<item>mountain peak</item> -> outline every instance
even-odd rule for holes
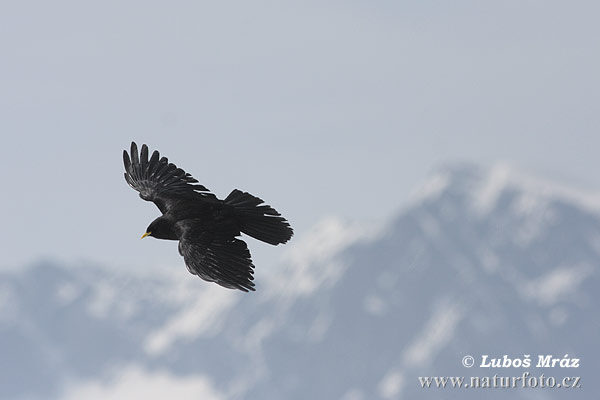
[[[524,171],[507,163],[497,163],[487,167],[471,163],[454,163],[437,168],[421,186],[412,194],[412,203],[426,203],[434,201],[444,194],[454,194],[466,199],[478,214],[486,214],[492,210],[503,193],[514,192],[519,194],[530,202],[549,201],[560,201],[576,205],[594,213],[600,213],[600,193],[578,188],[571,184],[559,182]]]
[[[181,273],[125,275],[123,271],[90,267],[72,268],[41,264],[29,270],[0,274],[0,352],[11,362],[0,364],[0,398],[133,398],[143,389],[146,399],[179,390],[177,398],[346,399],[439,398],[440,390],[423,390],[418,383],[421,376],[437,375],[460,376],[466,373],[460,361],[466,353],[478,358],[484,354],[518,356],[524,354],[582,357],[582,367],[575,372],[584,382],[593,380],[600,360],[597,342],[600,331],[597,315],[600,254],[600,218],[573,204],[600,205],[594,195],[523,173],[502,163],[488,168],[464,163],[438,169],[422,187],[419,200],[387,227],[373,227],[328,217],[293,243],[281,265],[269,273],[262,291],[249,295],[208,285]],[[514,389],[514,399],[531,398],[528,389]],[[463,399],[480,399],[480,391],[463,391]],[[544,399],[559,399],[560,391],[543,391]],[[489,391],[487,398],[502,399],[506,392]],[[563,371],[548,368],[544,373],[561,377]]]

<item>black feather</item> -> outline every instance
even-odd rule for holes
[[[139,154],[136,143],[132,142],[129,155],[125,150],[123,156],[126,182],[139,193],[142,199],[154,202],[163,214],[150,224],[146,232],[156,238],[170,240],[179,240],[179,250],[190,273],[225,287],[247,291],[254,291],[254,267],[250,253],[245,242],[238,238],[242,232],[255,238],[274,245],[287,242],[293,236],[293,231],[288,222],[274,209],[264,203],[262,199],[236,189],[224,200],[220,200],[188,173],[169,162],[166,157],[161,157],[158,151],[154,151],[150,157],[147,145],[143,144]]]

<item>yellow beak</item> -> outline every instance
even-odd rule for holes
[[[152,232],[148,232],[144,233],[141,237],[141,239],[145,238],[145,237],[150,235],[151,233]]]

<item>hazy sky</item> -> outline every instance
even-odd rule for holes
[[[308,1],[296,2],[104,1],[0,2],[0,133],[2,137],[1,199],[3,227],[0,231],[0,267],[16,267],[44,258],[74,263],[83,260],[123,267],[167,264],[184,266],[174,244],[138,238],[159,210],[141,200],[124,182],[121,152],[133,139],[158,149],[222,198],[237,187],[262,197],[290,219],[299,236],[320,219],[331,214],[360,221],[381,220],[399,209],[412,189],[440,164],[455,160],[469,160],[487,164],[502,160],[595,190],[600,189],[600,23],[600,3],[572,1]],[[280,256],[283,248],[268,248],[253,241],[250,245],[259,265]]]

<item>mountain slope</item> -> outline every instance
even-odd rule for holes
[[[180,387],[182,396],[210,398],[305,399],[481,398],[481,390],[421,389],[418,376],[520,376],[524,369],[463,368],[463,355],[518,358],[549,354],[581,358],[582,367],[576,370],[529,368],[532,374],[551,376],[582,376],[582,388],[568,391],[572,398],[593,398],[593,375],[600,367],[597,340],[600,336],[598,280],[600,261],[600,222],[597,197],[531,178],[503,166],[490,169],[456,165],[436,173],[403,211],[388,225],[375,229],[328,220],[299,239],[278,272],[265,279],[257,294],[238,294],[188,277],[184,270],[143,277],[120,274],[93,267],[67,268],[43,263],[20,273],[0,275],[0,352],[7,355],[0,367],[0,398],[75,398],[79,395],[103,397],[142,392],[146,386],[156,395],[164,387]],[[563,389],[487,389],[485,398],[518,398],[564,399]]]

